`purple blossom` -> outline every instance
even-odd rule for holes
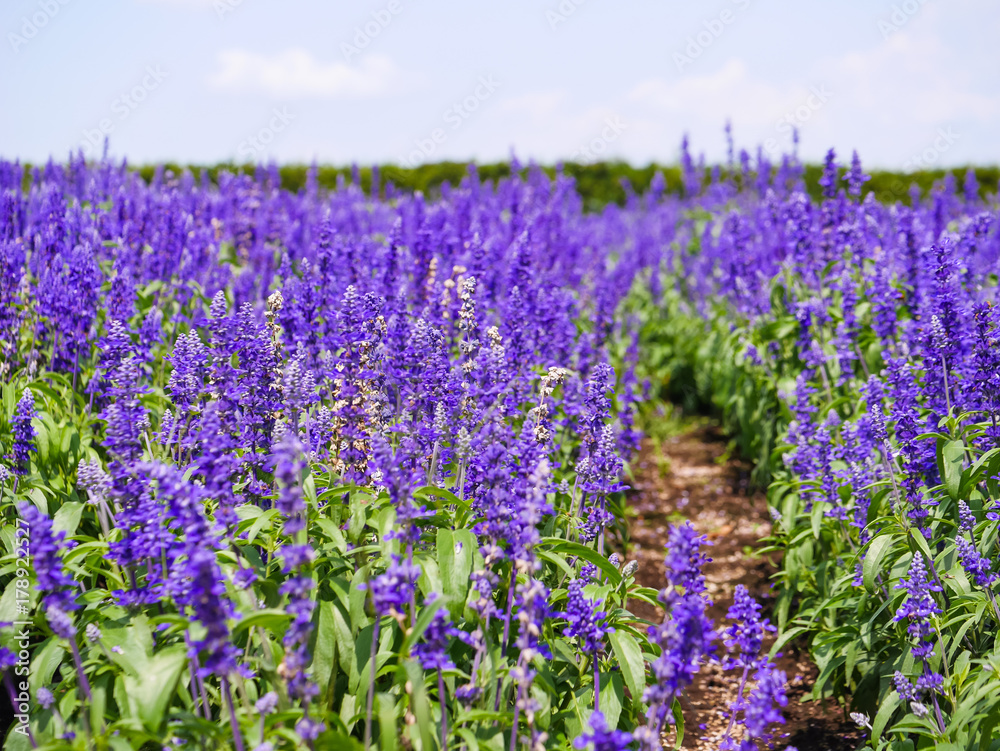
[[[915,657],[926,659],[934,652],[934,631],[931,618],[940,613],[941,609],[933,597],[933,593],[941,591],[941,586],[928,577],[927,567],[922,554],[915,553],[907,577],[902,578],[897,587],[906,590],[906,597],[894,616],[893,620],[897,622],[904,620],[909,620],[907,631],[917,642],[914,652]]]
[[[720,745],[722,750],[755,751],[763,744],[770,744],[774,736],[771,726],[786,722],[781,709],[789,704],[785,691],[786,677],[784,671],[778,670],[769,661],[765,661],[755,670],[753,687],[747,696],[737,706],[742,713],[740,723],[744,728],[743,736],[738,743],[729,735]]]
[[[838,168],[835,151],[831,148],[825,156],[823,172],[818,184],[823,188],[823,196],[827,199],[833,199],[836,195],[836,189]]]
[[[706,613],[711,601],[705,596],[705,581],[701,569],[708,560],[699,550],[707,542],[704,536],[698,536],[690,524],[678,525],[669,530],[666,562],[668,587],[660,592],[660,599],[668,613],[662,625],[649,628],[650,641],[660,647],[660,654],[650,665],[653,679],[644,692],[643,700],[649,705],[647,735],[657,737],[668,717],[671,704],[692,681],[703,661],[714,649],[713,642],[716,637],[714,625]]]
[[[36,693],[36,699],[38,703],[43,709],[48,710],[52,708],[55,702],[55,697],[49,689],[45,687],[40,687]]]
[[[734,600],[728,611],[727,617],[733,624],[723,632],[723,639],[729,655],[724,662],[724,668],[729,669],[736,667],[747,668],[755,665],[760,654],[764,638],[768,631],[772,632],[777,629],[770,624],[769,620],[760,618],[761,606],[750,594],[745,585],[737,585],[734,592]]]
[[[865,174],[862,169],[860,159],[856,150],[852,155],[852,159],[851,166],[844,178],[848,185],[848,194],[856,197],[860,197],[863,183],[871,179],[869,175]]]
[[[563,631],[565,637],[578,639],[582,652],[591,655],[597,655],[602,648],[604,635],[615,631],[606,624],[607,613],[597,610],[597,604],[584,595],[583,588],[587,580],[581,574],[581,578],[575,578],[569,583],[566,610],[562,615],[568,622]]]
[[[575,749],[593,749],[593,751],[624,751],[629,748],[634,738],[630,733],[608,727],[605,717],[600,711],[593,711],[589,721],[591,732],[582,734],[574,740],[573,745]]]
[[[11,457],[14,474],[23,475],[27,474],[30,466],[30,455],[37,451],[34,440],[37,434],[32,424],[37,415],[34,404],[34,398],[30,389],[26,388],[16,406],[12,421],[13,442],[11,449]]]
[[[421,641],[413,647],[412,653],[419,661],[423,670],[443,670],[455,667],[448,653],[450,639],[456,635],[456,629],[451,625],[447,609],[438,608],[423,634]]]
[[[303,453],[303,446],[293,431],[287,431],[275,447],[273,456],[275,477],[279,485],[279,489],[275,505],[285,518],[284,529],[285,534],[292,535],[305,528],[304,515],[306,511],[306,505],[301,486],[300,476],[306,465]]]
[[[66,533],[61,531],[57,533],[53,531],[51,518],[41,512],[32,503],[22,502],[18,506],[18,510],[29,534],[33,567],[36,578],[36,588],[45,594],[41,601],[47,610],[56,608],[64,612],[78,609],[75,594],[78,585],[64,569],[60,553],[73,545],[65,542]]]
[[[409,606],[415,591],[416,583],[422,573],[419,566],[401,560],[398,555],[392,554],[390,563],[384,572],[374,577],[367,585],[372,598],[374,610],[379,615],[387,615],[393,612],[404,613]]]
[[[667,581],[670,586],[682,589],[686,592],[700,594],[705,591],[704,566],[713,560],[700,551],[702,547],[710,544],[706,536],[698,534],[689,521],[683,524],[671,526],[668,532],[665,561]]]
[[[307,717],[305,717],[295,724],[295,731],[305,740],[310,742],[315,741],[326,728],[325,724],[320,721]]]
[[[993,584],[998,579],[997,574],[992,571],[992,560],[980,554],[974,541],[970,541],[960,534],[954,539],[962,567],[977,586],[985,588]]]
[[[279,696],[273,691],[269,691],[263,695],[256,701],[254,706],[256,711],[263,716],[274,713],[277,709]]]

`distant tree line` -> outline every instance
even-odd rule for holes
[[[561,164],[561,172],[574,178],[579,192],[587,208],[597,209],[609,203],[623,204],[627,199],[627,189],[640,193],[646,192],[656,172],[663,172],[667,192],[680,193],[683,189],[681,167],[652,164],[639,168],[623,162],[569,163]],[[329,189],[355,180],[367,194],[371,192],[374,180],[382,197],[389,191],[421,191],[427,194],[436,193],[445,182],[455,187],[469,171],[469,164],[462,162],[436,162],[410,168],[388,165],[376,167],[317,166],[316,180],[319,186]],[[870,180],[864,185],[864,193],[874,192],[876,199],[885,202],[899,201],[910,205],[913,195],[925,196],[951,176],[958,192],[963,192],[968,168],[925,170],[914,172],[872,171]],[[221,170],[254,174],[258,167],[225,163],[207,167],[187,166],[172,164],[139,167],[138,172],[148,183],[159,169],[178,173],[189,168],[196,176],[206,169],[209,179],[215,181]],[[283,187],[294,192],[305,189],[310,166],[305,165],[286,165],[277,167]],[[1000,167],[974,167],[981,197],[996,193],[1000,176]],[[511,168],[510,162],[476,164],[476,171],[482,180],[496,180],[509,176]],[[822,194],[819,182],[823,165],[804,165],[803,177],[808,192],[816,199]],[[556,167],[543,165],[542,170],[550,176],[556,174]],[[723,168],[719,172],[724,178],[727,171]]]

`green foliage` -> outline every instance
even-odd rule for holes
[[[816,499],[819,479],[798,477],[791,469],[788,433],[797,377],[807,369],[799,350],[800,325],[789,312],[795,302],[816,294],[788,274],[774,281],[769,313],[751,321],[722,301],[694,310],[683,278],[668,275],[668,288],[659,302],[637,292],[631,302],[648,322],[643,330],[644,360],[658,397],[676,400],[690,410],[707,410],[719,416],[744,456],[755,461],[757,482],[765,485],[775,522],[772,535],[761,552],[782,554],[775,618],[782,631],[771,652],[780,651],[793,640],[806,640],[819,671],[811,698],[834,697],[869,722],[872,748],[899,751],[917,748],[996,749],[999,745],[997,697],[1000,693],[1000,609],[990,587],[975,586],[958,561],[957,503],[964,500],[980,520],[1000,493],[1000,449],[982,449],[982,437],[991,424],[976,414],[952,415],[920,439],[935,441],[939,484],[923,491],[933,511],[923,532],[916,527],[899,496],[895,467],[866,489],[871,503],[861,531],[836,514],[825,513],[828,504]],[[862,388],[869,375],[883,370],[882,352],[872,329],[872,305],[863,297],[858,302],[858,358],[852,371],[842,373],[832,342],[844,313],[839,295],[827,289],[821,293],[828,319],[812,332],[827,358],[812,380],[817,423],[835,413],[835,424],[850,424],[868,411]],[[925,666],[914,655],[915,641],[899,611],[908,593],[901,585],[915,557],[921,555],[940,579],[942,612],[933,617],[934,655]],[[936,696],[941,706],[924,708],[900,699],[892,680],[897,671],[913,682],[927,671],[942,673],[945,682]],[[1000,522],[995,513],[977,525],[972,536],[983,556],[996,558]],[[833,487],[850,515],[858,502],[850,485],[838,478]],[[911,313],[901,301],[895,314],[904,321]],[[847,464],[834,459],[831,470],[846,473]],[[918,380],[930,364],[915,365]]]
[[[29,387],[35,396],[37,445],[28,474],[0,484],[0,622],[29,621],[32,697],[44,686],[56,696],[52,710],[32,709],[31,728],[42,749],[157,749],[172,737],[195,738],[221,749],[236,748],[223,686],[216,680],[195,681],[185,638],[200,639],[205,629],[190,613],[173,607],[166,597],[151,613],[117,604],[116,591],[129,589],[129,578],[143,571],[125,571],[109,559],[109,547],[124,538],[121,528],[104,529],[99,509],[76,484],[80,460],[108,460],[99,443],[105,427],[83,389],[95,373],[89,363],[79,385],[56,373],[14,371],[0,390],[0,440],[6,450],[18,396]],[[447,748],[509,748],[518,654],[506,640],[504,618],[482,619],[473,608],[472,574],[486,568],[473,526],[480,520],[453,485],[417,489],[414,499],[427,507],[418,539],[410,551],[389,533],[397,528],[395,508],[386,491],[343,485],[339,471],[315,462],[301,477],[308,526],[302,536],[315,552],[307,573],[317,584],[308,670],[320,693],[312,708],[328,729],[316,740],[316,748],[360,748],[366,722],[366,693],[373,691],[372,742],[380,749],[439,749],[443,707],[448,711]],[[552,656],[532,655],[535,728],[549,735],[548,748],[567,749],[586,727],[598,692],[598,704],[612,727],[635,728],[642,720],[647,664],[659,651],[646,637],[648,623],[629,611],[636,601],[656,604],[656,592],[639,584],[594,547],[577,542],[579,499],[571,470],[576,445],[562,446],[570,484],[547,498],[554,510],[535,549],[539,570],[518,572],[511,561],[492,565],[500,574],[494,597],[500,604],[530,577],[549,588],[555,613],[566,601],[566,586],[585,562],[597,566],[598,577],[584,589],[614,630],[596,659],[561,633],[566,621],[549,617],[542,637]],[[285,636],[292,620],[281,586],[290,576],[282,570],[283,515],[269,502],[238,506],[238,523],[217,556],[229,598],[238,608],[229,625],[231,637],[253,675],[232,677],[235,721],[249,749],[268,739],[281,748],[302,747],[294,726],[303,713],[284,693]],[[87,701],[70,643],[52,632],[33,585],[26,600],[17,599],[17,501],[32,501],[71,542],[61,561],[82,590],[82,609],[74,614],[82,662],[93,698]],[[482,664],[474,664],[474,649],[455,639],[448,654],[456,666],[443,670],[443,696],[433,671],[422,670],[413,653],[439,607],[446,608],[455,624],[480,631],[487,646]],[[365,587],[395,556],[409,557],[420,570],[416,613],[376,616]],[[156,303],[167,321],[204,317],[208,301],[193,285],[187,301],[138,290],[137,321]],[[150,369],[144,400],[155,432],[171,402],[166,385],[169,368]],[[151,355],[159,364],[190,325],[170,323]],[[147,439],[145,460],[172,463],[175,449]],[[271,689],[280,693],[278,711],[261,718],[253,704]],[[250,589],[237,589],[234,575],[241,567],[251,567],[257,579]],[[464,705],[456,700],[456,689],[468,684],[480,688],[479,698]],[[15,648],[16,629],[0,629],[0,646]],[[11,731],[4,748],[25,748],[23,736]],[[620,493],[609,501],[620,517],[625,503]],[[87,625],[100,629],[99,639],[83,641]],[[537,394],[528,394],[522,417],[538,402]],[[67,727],[75,728],[76,739],[59,739]],[[217,510],[211,503],[205,510],[210,519]],[[205,714],[202,695],[214,709]]]
[[[667,193],[682,194],[683,186],[680,168],[674,165],[653,163],[640,167],[623,162],[604,162],[582,163],[566,162],[561,165],[562,172],[575,180],[576,188],[587,209],[598,210],[609,203],[624,205],[628,195],[622,184],[624,179],[637,194],[647,191],[657,171],[664,175]],[[387,164],[378,166],[380,193],[385,196],[385,186],[390,182],[401,191],[421,191],[428,195],[439,191],[443,184],[457,185],[468,172],[468,162],[436,162],[410,167]],[[910,187],[914,184],[925,198],[949,174],[962,186],[967,168],[924,170],[908,173],[874,169],[863,193],[874,193],[876,200],[886,203],[900,202],[911,205]],[[251,164],[222,163],[204,166],[169,163],[157,166],[142,166],[135,168],[147,183],[168,171],[179,174],[186,169],[197,175],[204,171],[210,181],[216,182],[221,171],[255,174],[259,168]],[[297,193],[306,186],[309,166],[292,164],[278,167],[282,187]],[[335,188],[340,181],[351,182],[352,167],[323,165],[317,167],[317,184],[325,188]],[[979,166],[974,168],[982,197],[996,193],[1000,177],[1000,166]],[[477,175],[483,180],[496,181],[510,175],[510,164],[506,162],[476,164]],[[823,193],[819,183],[823,165],[809,164],[804,166],[804,180],[807,193],[815,200]],[[358,168],[361,189],[371,194],[373,172],[371,166],[362,166]],[[556,174],[556,166],[542,166],[542,170],[551,177]],[[723,168],[719,173],[724,177],[728,172]]]

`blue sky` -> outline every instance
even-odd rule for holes
[[[417,163],[442,159],[497,161],[514,151],[524,160],[623,158],[635,164],[676,162],[682,135],[689,132],[693,149],[714,160],[725,157],[724,123],[731,118],[737,146],[779,152],[788,147],[793,124],[802,132],[801,155],[815,161],[831,146],[846,156],[856,148],[868,166],[895,168],[1000,163],[1000,3],[991,0],[536,0],[6,0],[0,6],[0,155],[37,161],[85,146],[92,155],[107,132],[112,154],[138,162],[165,160],[205,163],[223,160],[336,163]]]

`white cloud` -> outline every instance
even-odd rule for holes
[[[772,157],[791,150],[793,128],[798,128],[803,135],[821,132],[831,117],[832,104],[843,94],[820,78],[803,77],[797,81],[768,81],[754,75],[744,60],[733,57],[715,71],[672,79],[654,78],[642,80],[626,92],[622,106],[624,114],[635,122],[634,143],[638,153],[663,154],[665,147],[673,152],[685,132],[693,136],[692,148],[697,152],[708,146],[711,158],[718,158],[724,148],[723,125],[728,120],[732,122],[738,147],[745,146],[752,152],[761,144]]]
[[[677,80],[648,79],[634,86],[627,95],[627,100],[634,105],[644,106],[674,115],[689,115],[696,112],[699,119],[717,123],[716,128],[728,118],[737,118],[741,125],[752,127],[772,123],[786,108],[796,106],[807,93],[804,86],[781,87],[753,78],[746,63],[740,59],[730,59],[716,73],[686,76]]]
[[[508,148],[510,144],[517,144],[516,151],[520,157],[533,157],[548,161],[576,156],[597,140],[604,140],[601,156],[616,157],[622,154],[632,134],[635,120],[623,116],[623,110],[610,105],[591,106],[580,109],[573,106],[568,92],[561,90],[547,90],[510,97],[499,103],[491,127],[484,129],[497,150]]]
[[[962,144],[942,158],[942,163],[966,161],[977,129],[1000,125],[1000,98],[981,80],[988,73],[961,67],[958,52],[940,43],[930,12],[873,46],[811,62],[783,79],[764,77],[739,58],[731,59],[715,70],[673,78],[652,78],[639,82],[626,92],[620,111],[635,122],[632,144],[648,152],[657,150],[657,142],[672,141],[684,130],[692,135],[696,151],[707,145],[716,158],[721,151],[723,122],[731,118],[737,142],[752,147],[770,142],[774,148],[790,149],[791,125],[800,128],[805,158],[815,160],[834,144],[843,157],[856,147],[869,164],[898,165],[938,136],[940,129],[956,128],[963,136]]]
[[[851,93],[854,103],[859,109],[868,108],[886,123],[918,122],[928,125],[942,125],[961,118],[989,120],[1000,114],[1000,102],[997,98],[983,95],[970,90],[968,75],[956,75],[956,65],[948,58],[952,55],[933,34],[916,34],[906,29],[892,35],[882,43],[870,50],[849,52],[824,66],[830,77]]]
[[[216,88],[243,91],[262,91],[279,97],[356,98],[373,97],[392,92],[405,80],[392,61],[383,56],[373,55],[363,58],[356,67],[340,61],[327,63],[317,60],[305,49],[295,48],[270,56],[239,49],[224,50],[218,54],[219,69],[209,77],[209,83]]]

